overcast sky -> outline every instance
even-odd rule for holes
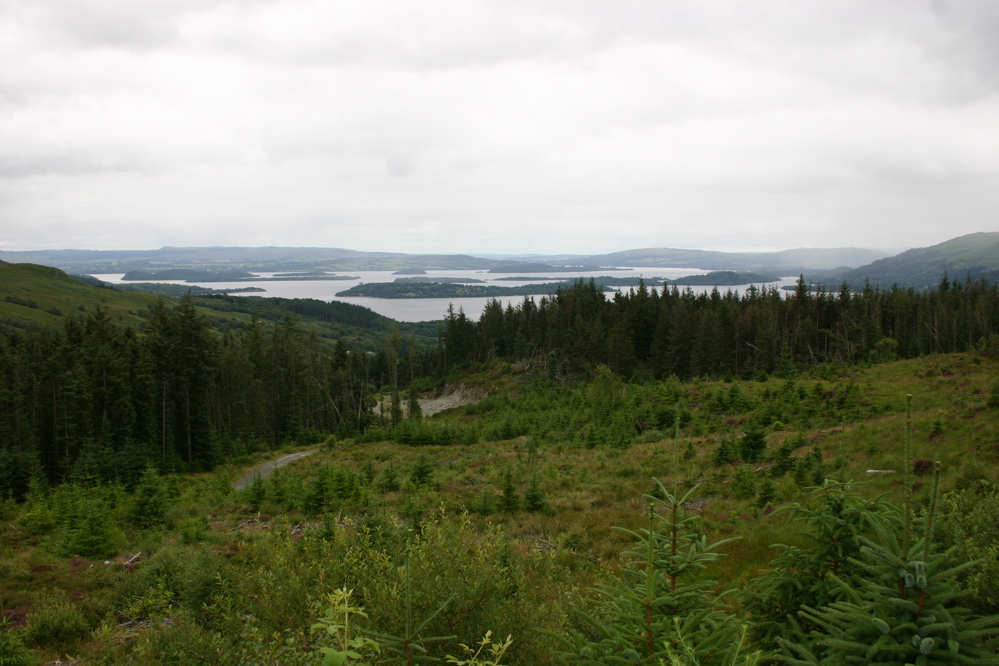
[[[965,233],[999,230],[999,4],[994,0],[494,0],[0,0],[0,248],[11,250],[64,248],[141,249],[172,245],[303,245],[406,252],[600,253],[639,247],[675,247],[729,250],[856,246],[880,248],[927,246]]]

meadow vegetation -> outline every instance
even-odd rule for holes
[[[999,448],[999,346],[989,332],[949,353],[881,343],[869,329],[854,355],[806,364],[792,349],[733,372],[665,374],[651,364],[652,342],[626,373],[555,346],[541,354],[499,354],[503,344],[526,344],[515,328],[501,328],[495,345],[459,313],[450,312],[439,347],[429,352],[390,335],[377,355],[324,354],[289,322],[240,336],[216,337],[187,302],[176,308],[155,305],[142,335],[119,330],[98,311],[54,333],[5,333],[0,353],[5,378],[1,447],[0,664],[24,664],[71,658],[95,664],[418,664],[695,664],[997,663],[999,492],[994,466]],[[476,388],[483,400],[423,418],[418,399],[455,384]],[[261,462],[306,448],[319,450],[242,489],[232,483]],[[455,359],[467,325],[472,335],[470,358]],[[73,373],[44,364],[58,350]],[[173,356],[184,347],[212,353]],[[101,389],[100,376],[122,383]],[[803,291],[799,308],[815,307]]]

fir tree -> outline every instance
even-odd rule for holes
[[[507,512],[515,512],[520,508],[521,498],[516,491],[516,486],[511,468],[507,467],[503,476],[502,493],[499,499],[499,506],[502,511]]]
[[[581,615],[591,631],[570,630],[568,639],[562,639],[567,650],[560,656],[568,664],[698,664],[736,666],[757,664],[760,654],[749,652],[745,642],[745,629],[735,617],[717,607],[707,592],[713,583],[695,575],[722,556],[716,550],[735,538],[709,543],[696,526],[697,517],[687,514],[685,507],[698,488],[692,488],[682,497],[668,490],[657,480],[659,498],[649,494],[649,526],[637,532],[621,529],[635,539],[635,548],[622,554],[629,560],[618,576],[612,577],[599,587],[602,599],[598,613]]]
[[[532,478],[524,495],[524,504],[527,511],[536,513],[544,510],[546,505],[545,496],[540,487],[536,473]]]
[[[411,385],[408,392],[408,399],[407,410],[409,419],[415,421],[422,421],[422,409],[419,400],[419,395],[416,389],[415,385]]]

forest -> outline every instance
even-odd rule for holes
[[[802,279],[789,295],[770,288],[700,294],[674,286],[637,288],[608,297],[594,282],[580,281],[508,308],[492,300],[477,321],[450,307],[434,342],[390,330],[370,351],[320,338],[292,313],[217,330],[190,298],[157,300],[140,313],[142,327],[125,326],[99,307],[63,317],[62,327],[0,329],[0,604],[0,664],[27,664],[69,658],[83,663],[356,664],[982,664],[999,663],[999,586],[990,574],[999,564],[999,487],[994,469],[999,445],[999,288],[986,282],[944,278],[934,289],[811,290]],[[232,482],[261,463],[298,450],[311,454],[237,490]],[[462,387],[478,399],[427,417],[421,405]],[[326,305],[299,301],[302,316]]]

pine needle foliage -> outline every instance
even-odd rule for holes
[[[723,555],[716,550],[737,539],[726,539],[710,543],[697,527],[697,517],[689,514],[685,508],[698,489],[695,485],[682,496],[656,480],[656,493],[645,496],[649,504],[649,526],[637,532],[620,528],[635,539],[635,548],[621,554],[629,560],[619,576],[614,576],[598,588],[601,599],[597,613],[580,615],[591,632],[573,631],[564,643],[568,649],[560,656],[565,664],[716,664],[730,666],[756,663],[757,656],[743,649],[743,628],[733,616],[718,607],[708,592],[714,582],[696,576]]]
[[[959,573],[979,563],[974,561],[958,564],[954,548],[941,552],[933,542],[934,520],[938,502],[941,465],[936,463],[932,500],[924,516],[913,517],[911,507],[911,395],[905,440],[906,492],[902,523],[871,514],[872,535],[859,535],[860,557],[850,561],[861,568],[862,584],[858,586],[833,573],[828,574],[829,580],[841,589],[841,599],[819,608],[804,606],[798,615],[816,627],[807,632],[796,624],[797,640],[777,639],[784,650],[783,661],[797,665],[892,664],[922,666],[956,664],[999,664],[999,616],[976,617],[958,603],[967,593],[958,583]]]
[[[876,523],[901,525],[897,509],[880,498],[870,500],[852,491],[853,484],[826,479],[821,486],[810,488],[812,500],[805,504],[795,503],[790,509],[790,520],[798,523],[801,529],[795,534],[806,543],[800,546],[773,545],[782,552],[771,562],[771,567],[749,583],[743,592],[743,608],[751,614],[754,623],[753,634],[763,645],[772,645],[775,638],[786,631],[788,618],[795,616],[804,604],[817,609],[846,597],[845,589],[828,576],[835,576],[849,588],[861,587],[866,572],[858,562],[862,546],[861,537],[873,535]],[[810,622],[804,621],[806,631],[814,627]]]

